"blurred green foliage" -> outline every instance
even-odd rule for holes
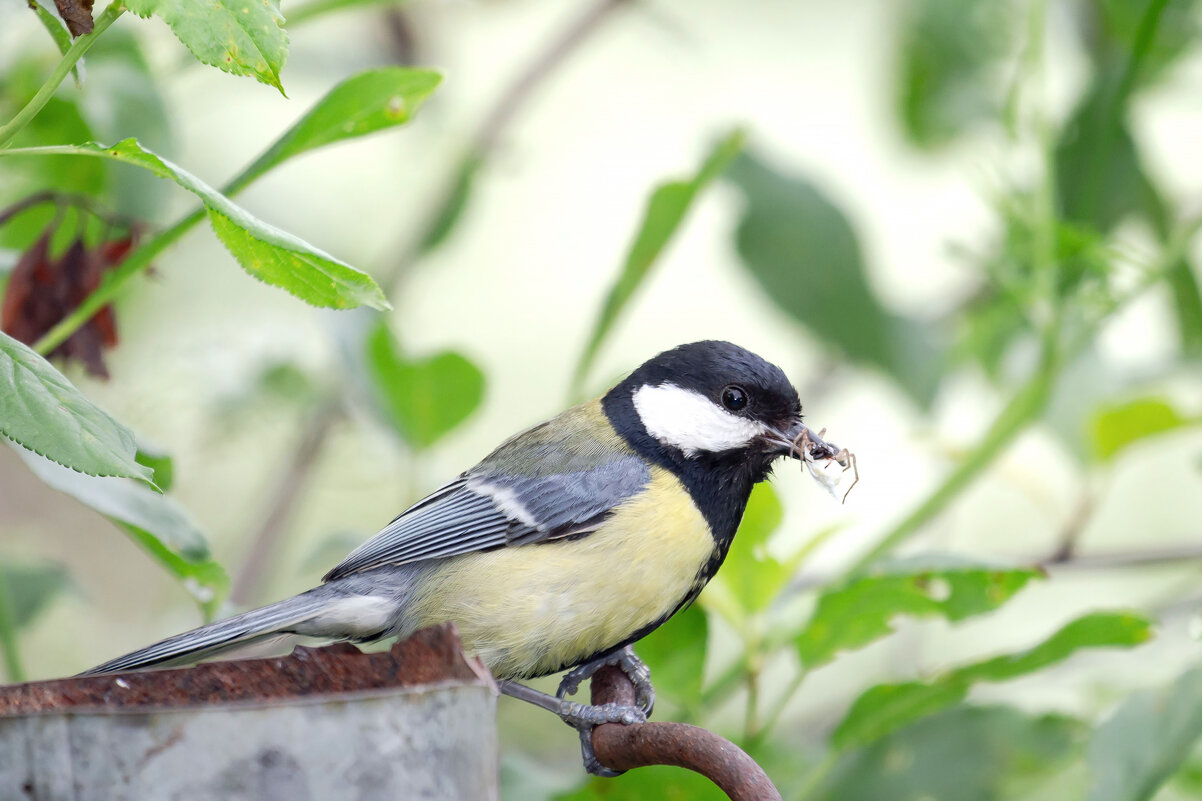
[[[932,401],[941,365],[933,337],[920,322],[893,314],[883,307],[868,283],[866,264],[856,232],[843,211],[807,180],[785,174],[749,153],[741,156],[730,171],[730,178],[745,196],[745,210],[736,233],[736,245],[746,267],[772,300],[841,358],[880,368],[925,407]]]
[[[655,184],[607,295],[580,307],[600,310],[580,327],[583,346],[567,391],[578,394],[632,299],[649,283],[701,194],[722,186],[737,201],[731,245],[748,280],[831,362],[876,374],[914,404],[913,416],[930,415],[946,385],[980,371],[1001,399],[981,441],[956,457],[946,479],[913,501],[913,512],[885,526],[874,548],[840,575],[813,573],[808,559],[839,527],[807,530],[800,542],[782,530],[789,508],[768,484],[756,488],[726,563],[700,599],[638,645],[661,694],[657,714],[714,727],[764,763],[789,799],[967,801],[1058,796],[1063,785],[1094,801],[1143,801],[1168,787],[1196,793],[1202,720],[1198,668],[1168,686],[1071,715],[1017,704],[981,703],[975,689],[1075,663],[1085,648],[1134,649],[1152,636],[1160,609],[1094,611],[1068,622],[1025,651],[982,654],[926,675],[899,664],[894,680],[860,687],[854,700],[817,721],[792,721],[787,708],[814,672],[889,638],[916,619],[983,627],[1045,572],[1037,565],[994,564],[976,555],[893,555],[946,510],[1026,429],[1045,423],[1082,458],[1082,472],[1111,475],[1129,448],[1184,434],[1202,418],[1146,376],[1133,375],[1064,426],[1049,418],[1052,405],[1074,391],[1063,376],[1088,356],[1100,331],[1134,300],[1156,290],[1168,294],[1182,376],[1202,353],[1202,298],[1189,248],[1202,221],[1186,217],[1147,167],[1153,146],[1133,121],[1133,105],[1198,50],[1200,4],[1192,0],[904,1],[898,9],[890,77],[897,132],[927,156],[974,145],[988,135],[1035,164],[995,189],[993,238],[957,245],[976,284],[949,310],[926,316],[894,310],[874,287],[871,252],[837,193],[766,152],[751,127],[724,134],[691,176]],[[216,614],[230,583],[203,533],[175,496],[174,461],[91,402],[45,358],[207,214],[219,239],[248,273],[316,306],[387,308],[400,270],[379,279],[268,224],[230,199],[294,155],[408,123],[441,83],[433,71],[395,67],[366,70],[335,86],[219,191],[173,162],[172,121],[136,35],[115,28],[71,41],[48,9],[33,9],[52,37],[23,51],[0,77],[0,208],[16,209],[0,228],[0,248],[27,253],[42,239],[49,254],[60,252],[80,231],[91,248],[134,221],[151,229],[126,260],[33,349],[0,333],[0,432],[17,444],[33,475],[113,522],[190,592],[206,616]],[[392,430],[411,470],[484,405],[488,375],[469,355],[451,349],[412,353],[381,314],[363,309],[336,337],[343,373],[333,380],[287,361],[272,364],[229,404],[236,411],[261,401],[278,410],[285,399],[315,427],[365,408]],[[278,4],[216,3],[193,14],[182,0],[139,0],[129,10],[162,19],[199,61],[281,88],[288,43]],[[712,798],[718,791],[699,777],[671,768],[637,769],[615,780],[536,775],[519,756],[505,762],[502,792],[507,798]],[[10,679],[22,677],[22,631],[72,580],[56,565],[0,565],[0,647]],[[407,260],[416,261],[457,235],[493,150],[479,140],[446,166],[443,190],[414,225]],[[1071,25],[1084,47],[1083,81],[1064,109],[1051,107],[1044,90],[1049,18]],[[162,228],[162,196],[172,183],[199,196],[202,206]],[[297,9],[292,23],[371,4],[376,0],[317,0]],[[1132,224],[1147,233],[1151,258],[1131,259],[1122,234]],[[1072,560],[1076,521],[1049,562]],[[75,70],[81,89],[54,91]],[[54,196],[17,210],[22,200],[47,191]],[[304,440],[319,450],[323,428]]]

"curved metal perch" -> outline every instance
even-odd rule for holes
[[[719,786],[733,801],[781,801],[781,795],[762,768],[738,746],[713,732],[687,724],[668,722],[649,722],[635,725],[608,724],[597,727],[593,733],[593,748],[602,763],[614,770],[624,770],[653,765],[673,765],[702,774]],[[596,704],[613,703],[631,705],[635,703],[635,690],[627,677],[617,668],[607,667],[598,671],[591,679],[592,702]]]

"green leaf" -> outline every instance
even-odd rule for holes
[[[47,564],[6,564],[0,566],[0,585],[7,594],[8,607],[11,613],[14,626],[19,629],[28,626],[55,596],[73,585],[70,576],[62,566]]]
[[[136,462],[136,449],[133,434],[88,400],[60,373],[27,346],[0,332],[0,434],[27,449],[72,469],[95,476],[120,476],[150,481],[151,472]]]
[[[739,608],[742,616],[761,612],[769,606],[791,578],[789,569],[767,551],[768,540],[779,527],[783,518],[783,506],[773,487],[767,483],[760,483],[753,489],[741,522],[722,567],[706,589],[706,593],[728,593]]]
[[[422,359],[409,359],[391,334],[385,321],[381,321],[366,341],[367,368],[376,397],[387,419],[410,446],[416,449],[428,448],[465,420],[479,407],[484,395],[485,379],[481,370],[460,353],[447,351]]]
[[[700,606],[694,604],[673,616],[669,621],[635,644],[636,653],[648,666],[659,693],[691,713],[696,712],[701,696],[708,639],[708,619]]]
[[[924,561],[902,560],[880,566],[822,594],[809,621],[797,639],[798,654],[809,671],[829,661],[840,651],[858,648],[893,632],[892,620],[901,615],[916,617],[942,617],[953,622],[994,610],[1002,605],[1041,572],[1033,568],[1001,568],[952,561],[932,562],[928,556]]]
[[[429,70],[398,67],[386,67],[361,72],[335,86],[248,168],[239,176],[238,185],[244,185],[286,160],[300,154],[338,141],[361,136],[407,123],[442,81],[439,74]]]
[[[736,245],[743,264],[764,290],[770,300],[804,326],[819,340],[828,343],[848,358],[881,368],[917,401],[925,405],[931,401],[938,378],[940,360],[929,332],[914,321],[894,315],[881,306],[870,286],[857,235],[843,212],[813,185],[800,178],[782,174],[751,154],[743,154],[730,166],[729,177],[745,196],[746,207],[736,232]]]
[[[1108,232],[1127,215],[1147,210],[1151,199],[1149,182],[1141,165],[1134,140],[1126,125],[1124,107],[1114,105],[1119,102],[1113,82],[1100,79],[1083,97],[1064,128],[1055,150],[1056,194],[1065,221],[1088,226],[1100,233]]]
[[[1066,659],[1080,649],[1103,647],[1132,647],[1148,640],[1152,632],[1150,620],[1131,613],[1100,612],[1084,616],[1067,624],[1043,642],[1026,651],[999,656],[956,668],[928,681],[876,685],[865,692],[854,702],[832,736],[832,745],[842,749],[864,745],[920,718],[963,701],[973,683],[1006,681],[1039,670]]]
[[[22,456],[32,471],[47,485],[67,494],[106,517],[124,531],[179,579],[209,617],[214,614],[228,586],[228,578],[223,568],[211,558],[206,539],[192,519],[171,497],[157,493],[138,483],[119,478],[103,478],[81,475],[21,450]]]
[[[602,344],[618,317],[639,287],[647,278],[656,260],[678,229],[698,194],[727,168],[743,147],[746,136],[742,130],[734,130],[715,145],[695,175],[690,178],[672,181],[659,185],[651,195],[635,238],[628,252],[621,272],[608,294],[574,373],[573,382],[574,392],[579,391]]]
[[[1147,397],[1120,403],[1109,403],[1095,411],[1089,422],[1090,440],[1095,457],[1101,461],[1108,461],[1124,449],[1147,438],[1187,425],[1192,422],[1180,414],[1165,398]]]
[[[235,220],[210,206],[208,213],[210,222],[217,236],[248,273],[266,283],[284,288],[295,296],[315,306],[345,309],[363,305],[379,309],[389,308],[380,289],[369,276],[283,232],[269,227],[248,215]]]
[[[1013,10],[993,0],[918,0],[909,4],[899,35],[899,68],[895,71],[898,113],[905,133],[912,143],[923,148],[932,149],[948,144],[970,127],[973,123],[998,117],[1004,103],[990,72],[1006,53],[1013,35]]]
[[[315,248],[307,243],[256,218],[201,180],[143,147],[135,139],[127,139],[108,148],[94,143],[55,147],[0,150],[0,155],[73,154],[99,157],[136,165],[172,181],[200,197],[208,211],[210,221],[218,236],[247,272],[265,282],[282,288],[311,305],[344,309],[364,305],[379,309],[391,308],[381,290],[369,276]]]
[[[1129,697],[1097,730],[1089,749],[1088,761],[1093,780],[1087,801],[1145,801],[1154,797],[1160,787],[1188,757],[1202,735],[1202,668],[1195,668],[1186,672],[1171,685],[1159,690],[1138,692]]]
[[[155,485],[164,492],[169,492],[174,483],[174,465],[172,457],[161,448],[143,441],[138,444],[136,456],[136,462],[152,471],[152,479]]]
[[[279,74],[287,57],[288,39],[278,0],[127,0],[125,4],[130,11],[142,17],[156,15],[164,20],[176,36],[200,62],[236,75],[250,76],[283,92]]]
[[[1011,784],[1044,776],[1070,761],[1088,729],[1078,720],[1058,715],[1029,716],[1014,708],[960,706],[924,719],[888,735],[867,748],[844,754],[812,798],[822,801],[993,801],[1004,798],[1020,797],[1007,792]]]

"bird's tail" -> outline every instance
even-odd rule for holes
[[[85,676],[195,662],[237,648],[284,633],[295,633],[296,628],[320,615],[330,601],[322,586],[315,590],[168,638],[147,647],[108,661],[81,674]]]

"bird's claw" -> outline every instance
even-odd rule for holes
[[[576,693],[581,683],[592,676],[603,667],[610,666],[619,667],[635,687],[637,705],[648,718],[652,713],[655,701],[655,691],[650,678],[650,670],[638,657],[630,645],[618,651],[583,664],[568,672],[561,681],[556,694],[561,699]]]
[[[625,771],[616,771],[603,765],[597,757],[592,742],[592,732],[596,726],[609,723],[616,723],[627,725],[646,722],[647,716],[642,708],[611,703],[599,705],[588,705],[563,700],[560,715],[566,723],[576,729],[580,736],[583,765],[589,774],[605,777],[616,777]]]

